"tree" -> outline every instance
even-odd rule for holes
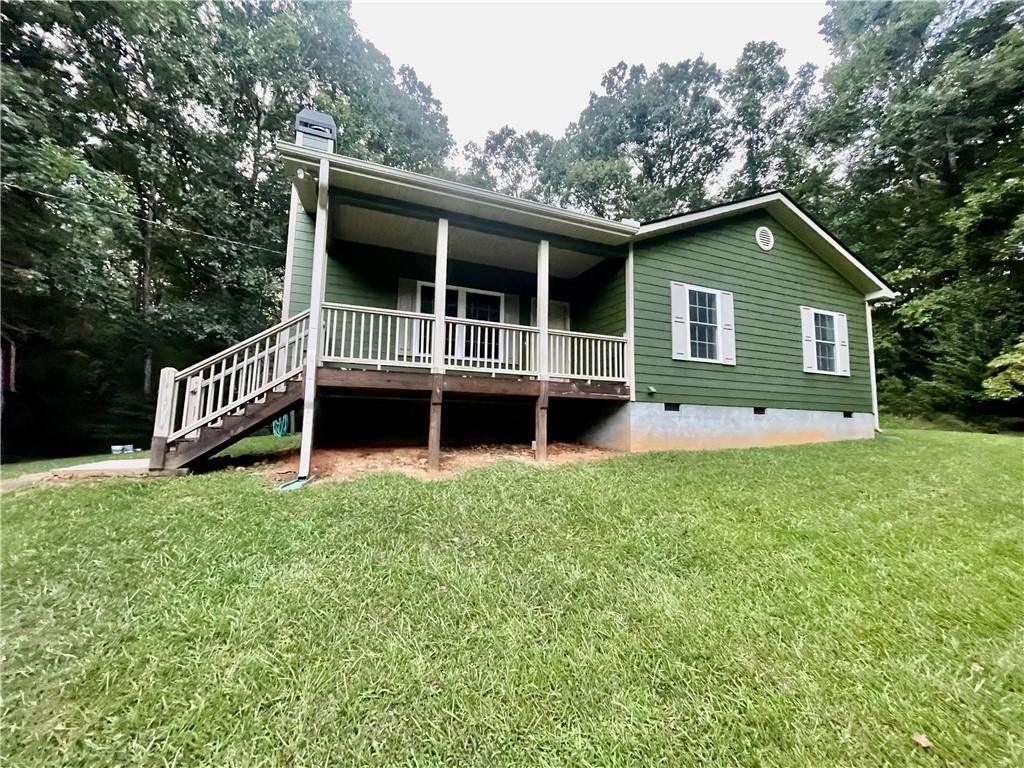
[[[292,138],[295,112],[313,102],[333,113],[340,123],[339,151],[429,173],[442,167],[453,145],[441,106],[410,67],[395,72],[386,58],[358,35],[345,3],[189,2],[179,3],[5,3],[0,11],[3,27],[3,328],[18,337],[22,399],[4,420],[5,452],[53,451],[40,443],[54,441],[65,451],[99,447],[107,440],[144,442],[151,422],[154,374],[161,365],[183,366],[265,326],[276,315],[284,256],[288,184],[273,159],[275,141]]]
[[[812,107],[811,96],[816,70],[812,65],[803,65],[792,78],[782,62],[784,50],[775,42],[753,42],[746,45],[737,63],[725,76],[722,93],[728,106],[732,144],[741,164],[730,180],[725,197],[730,199],[756,196],[770,189],[785,189],[797,195],[812,175],[807,121]]]
[[[838,60],[825,76],[827,102],[817,121],[820,138],[841,161],[842,173],[824,213],[850,248],[888,276],[902,296],[879,316],[879,376],[887,381],[882,391],[896,393],[893,406],[925,413],[945,411],[969,418],[991,409],[981,387],[989,361],[1009,348],[1024,328],[1021,212],[1024,206],[1019,180],[1024,132],[1024,36],[1019,5],[1004,4],[872,3],[832,3],[822,26]]]

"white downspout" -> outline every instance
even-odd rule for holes
[[[631,240],[629,247],[626,265],[625,283],[626,299],[626,377],[631,402],[636,400],[635,361],[635,330],[634,263],[634,246]]]
[[[869,301],[865,301],[866,324],[868,343],[869,367],[871,387],[872,405],[872,411],[874,416],[875,430],[881,432],[880,425],[878,402],[875,357],[873,335],[872,307]]]
[[[326,273],[326,254],[328,221],[329,161],[323,158],[319,163],[317,204],[313,250],[313,268],[308,326],[306,362],[304,373],[304,400],[299,472],[299,479],[308,478],[310,473],[316,393],[316,378],[319,362],[322,310]]]

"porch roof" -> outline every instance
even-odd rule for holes
[[[541,231],[579,240],[613,246],[627,244],[639,230],[639,224],[605,219],[513,197],[463,184],[280,141],[276,146],[289,176],[295,180],[297,170],[316,168],[323,158],[329,161],[331,187],[396,200],[523,228]],[[311,175],[306,180],[294,181],[301,202],[306,211],[315,211],[316,185]]]

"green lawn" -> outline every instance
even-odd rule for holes
[[[149,456],[148,450],[127,455],[101,454],[17,462],[0,465],[0,480],[8,480],[27,475],[51,471],[81,464],[108,460],[145,458]],[[268,457],[278,453],[286,452],[298,446],[299,435],[281,438],[270,436],[259,436],[246,438],[224,450],[220,456],[246,456],[255,458]]]
[[[510,463],[433,483],[389,475],[280,493],[249,471],[13,490],[2,499],[3,755],[9,765],[180,765],[187,766],[424,765],[1007,766],[1024,764],[1024,441],[1015,437],[900,430],[876,441],[761,450],[643,455],[544,469]],[[913,742],[922,733],[935,745],[928,751]]]

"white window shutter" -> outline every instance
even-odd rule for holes
[[[837,356],[837,374],[844,376],[850,376],[849,350],[847,323],[847,316],[844,314],[835,314],[835,325]]]
[[[733,293],[724,291],[719,294],[720,299],[721,327],[721,363],[731,365],[736,365],[734,305]]]
[[[688,297],[688,290],[686,284],[671,282],[671,322],[672,358],[678,360],[689,360]]]
[[[811,307],[800,306],[801,318],[802,339],[803,361],[803,369],[807,372],[817,372],[814,318],[814,311]]]

